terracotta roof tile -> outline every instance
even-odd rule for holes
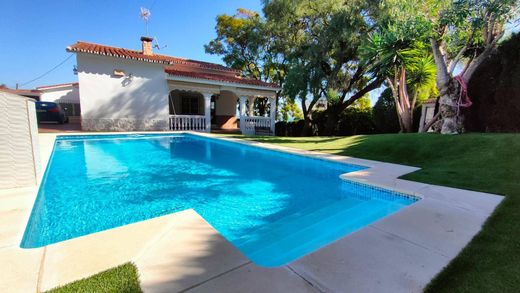
[[[37,87],[35,88],[39,90],[44,89],[57,87],[66,86],[70,86],[68,85],[76,86],[80,84],[77,82],[73,82],[71,83],[66,83],[50,85],[46,85]]]
[[[157,54],[149,55],[145,55],[140,51],[121,48],[109,46],[86,42],[78,41],[78,42],[66,48],[68,52],[78,52],[110,56],[116,57],[136,60],[155,63],[160,63],[169,65],[180,64],[185,64],[193,66],[224,71],[238,72],[237,70],[223,66],[219,64],[187,59],[164,55]]]
[[[0,91],[2,91],[14,94],[31,96],[35,96],[39,97],[41,94],[42,93],[38,90],[30,89],[12,89],[5,87],[0,87]]]
[[[221,75],[217,74],[200,72],[180,71],[170,67],[166,67],[164,71],[170,75],[188,77],[199,79],[203,79],[210,80],[232,83],[246,84],[250,85],[268,87],[275,88],[279,88],[278,84],[264,82],[259,80],[247,78],[236,76]]]
[[[437,102],[437,98],[432,98],[428,99],[424,101],[423,100],[423,104],[435,104]]]

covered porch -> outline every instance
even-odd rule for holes
[[[276,89],[270,88],[266,89],[245,87],[231,86],[228,83],[196,80],[185,81],[169,76],[168,83],[169,93],[168,97],[169,117],[169,129],[173,131],[230,132],[238,132],[248,135],[274,135],[275,131],[276,99]]]

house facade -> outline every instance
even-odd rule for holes
[[[152,39],[147,37],[141,37],[142,50],[133,50],[83,42],[79,42],[68,47],[67,51],[76,53],[80,100],[82,129],[90,131],[147,131],[178,130],[209,131],[213,129],[239,130],[245,134],[254,134],[257,129],[268,130],[274,134],[276,99],[276,94],[280,89],[277,85],[256,80],[240,77],[238,71],[217,64],[157,54],[153,52]],[[256,116],[254,111],[255,99],[268,99],[269,111],[264,111],[261,116]]]
[[[40,93],[39,100],[43,102],[53,102],[59,104],[66,113],[69,118],[73,121],[79,121],[81,116],[81,112],[79,92],[79,85],[78,81],[73,83],[68,83],[52,85],[40,86],[36,88]]]

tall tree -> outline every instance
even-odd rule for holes
[[[219,55],[223,56],[223,60],[229,67],[240,70],[244,76],[268,82],[278,83],[282,88],[284,82],[285,74],[285,59],[272,48],[273,44],[273,39],[272,35],[266,27],[266,21],[256,12],[241,8],[233,15],[222,14],[217,16],[217,20],[216,27],[217,37],[204,46],[207,53]],[[259,101],[265,107],[265,101]],[[280,93],[276,93],[278,98]]]
[[[379,20],[378,29],[371,36],[363,47],[362,53],[365,62],[369,63],[373,72],[384,77],[386,86],[390,88],[393,96],[401,132],[413,132],[414,110],[419,101],[426,98],[435,87],[435,78],[436,68],[432,57],[428,50],[427,41],[427,34],[430,30],[428,23],[413,15],[411,6],[403,7],[401,1],[388,0],[384,4],[381,10],[389,12]],[[399,7],[399,11],[393,9]]]
[[[440,117],[440,128],[442,134],[457,134],[463,130],[463,118],[461,112],[461,107],[472,105],[466,97],[466,86],[478,66],[492,54],[505,32],[505,27],[508,22],[518,16],[520,0],[429,0],[425,2],[421,1],[417,7],[421,7],[425,19],[431,23],[433,29],[430,38],[431,46],[437,69],[437,86],[439,91]],[[463,65],[459,73],[458,64]]]
[[[264,11],[267,21],[278,41],[276,48],[280,50],[288,61],[287,74],[284,90],[288,95],[301,101],[305,122],[304,135],[308,135],[312,124],[312,109],[319,99],[327,98],[329,103],[326,127],[326,133],[331,134],[336,126],[340,112],[372,90],[380,86],[382,79],[372,75],[368,72],[366,64],[362,63],[359,57],[359,46],[373,27],[372,20],[377,7],[374,1],[354,0],[350,1],[336,0],[311,1],[305,0],[265,0],[264,5]]]

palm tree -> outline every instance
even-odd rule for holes
[[[396,107],[401,132],[413,132],[413,112],[421,97],[427,97],[435,88],[436,68],[434,60],[430,53],[426,50],[426,46],[422,43],[414,41],[408,41],[398,38],[397,35],[389,31],[382,33],[373,34],[363,49],[363,56],[366,61],[371,63],[371,71],[383,77],[385,81],[385,85],[391,89]]]

